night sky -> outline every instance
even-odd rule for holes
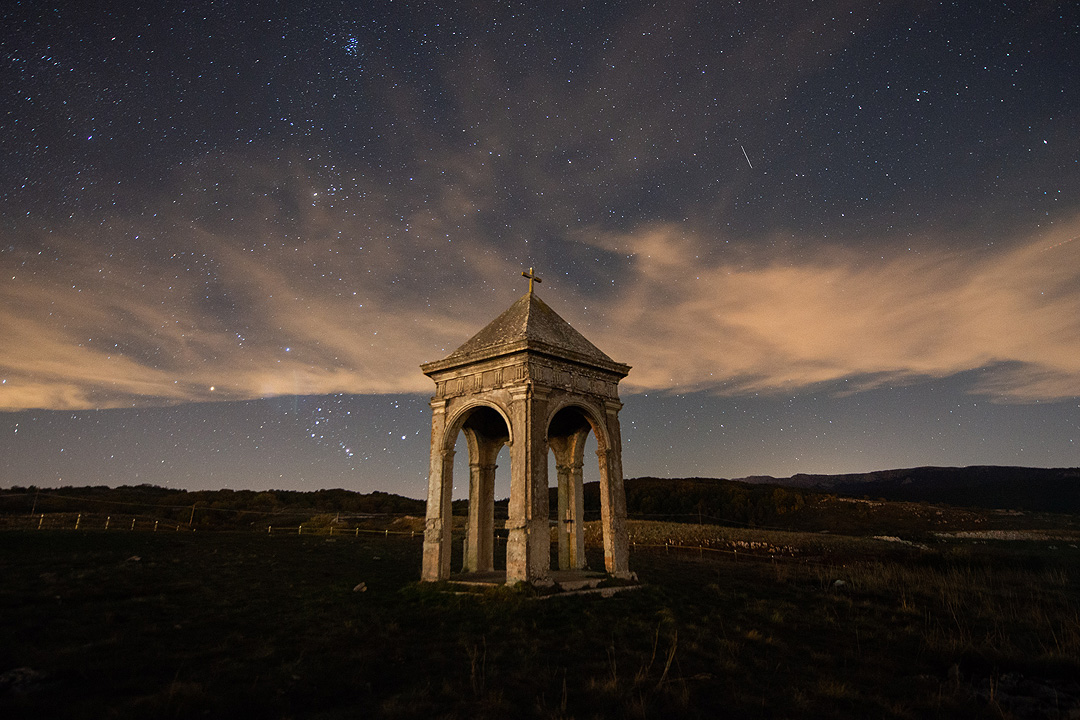
[[[1080,5],[1074,2],[823,2],[503,3],[9,2],[0,19],[0,486],[153,484],[184,488],[381,490],[424,496],[433,384],[417,366],[449,354],[528,290],[520,271],[535,266],[540,297],[612,358],[634,367],[621,386],[625,474],[669,477],[851,472],[924,465],[1080,466]]]

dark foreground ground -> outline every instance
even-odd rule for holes
[[[1070,542],[950,542],[922,548],[880,540],[762,532],[714,540],[701,552],[636,546],[630,559],[645,587],[606,598],[587,596],[540,599],[504,588],[470,597],[418,584],[421,540],[406,537],[68,531],[0,531],[0,718],[86,717],[90,718],[615,717],[1080,717],[1080,552]],[[680,527],[637,525],[635,536],[677,539]]]

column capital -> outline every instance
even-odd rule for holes
[[[509,388],[511,400],[512,402],[531,398],[542,400],[546,400],[551,394],[551,389],[545,386],[529,381],[524,384]]]
[[[623,404],[618,400],[609,398],[604,400],[605,410],[610,414],[616,414],[623,408]]]

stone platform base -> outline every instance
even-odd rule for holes
[[[636,576],[623,580],[617,580],[607,573],[594,571],[557,570],[549,572],[548,579],[552,585],[543,586],[544,597],[584,594],[598,594],[607,597],[621,591],[639,588]],[[481,573],[460,573],[451,576],[448,584],[466,591],[477,590],[505,585],[506,581],[505,570]],[[600,585],[614,580],[617,584],[600,587]]]

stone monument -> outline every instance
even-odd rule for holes
[[[558,474],[556,528],[559,570],[585,570],[582,465],[585,442],[591,431],[597,443],[605,571],[618,578],[630,578],[621,454],[618,384],[631,368],[611,359],[580,334],[534,293],[533,283],[542,281],[529,270],[529,291],[493,321],[447,357],[420,367],[435,382],[427,505],[423,551],[422,580],[447,580],[451,573],[451,509],[455,446],[459,431],[465,435],[469,456],[469,506],[462,573],[492,573],[494,550],[494,487],[497,453],[506,444],[510,449],[510,488],[506,567],[506,583],[551,584],[551,542],[549,514],[548,451],[554,454]]]

